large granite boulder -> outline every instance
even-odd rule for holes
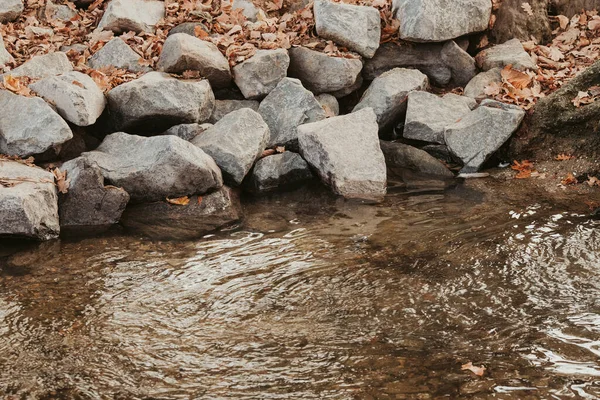
[[[0,23],[5,23],[10,22],[16,20],[20,16],[24,9],[24,4],[22,0],[0,0]]]
[[[62,74],[73,70],[73,66],[64,52],[57,52],[33,57],[22,65],[1,76],[10,75],[16,77],[25,76],[34,79],[41,79],[50,76]]]
[[[286,75],[290,62],[290,58],[286,49],[277,49],[275,50],[259,50],[250,58],[237,65],[233,69],[234,79],[236,84],[246,99],[259,99],[269,94]]]
[[[496,45],[480,52],[476,55],[475,59],[479,68],[485,71],[495,68],[502,68],[512,64],[512,68],[520,70],[533,69],[537,69],[537,66],[533,60],[524,49],[522,43],[517,39],[512,39],[502,44]]]
[[[165,6],[163,1],[145,0],[111,0],[108,5],[98,26],[99,29],[107,30],[111,30],[117,34],[124,33],[131,31],[138,33],[142,32],[153,33],[156,26],[165,15]]]
[[[412,146],[401,143],[385,141],[380,141],[380,145],[384,155],[387,167],[393,169],[397,168],[402,169],[407,169],[418,173],[446,178],[453,178],[454,174],[440,161],[425,151]]]
[[[286,151],[286,152],[265,157],[257,161],[246,187],[250,192],[261,193],[277,190],[284,190],[293,188],[302,183],[313,178],[313,175],[307,162],[297,153]]]
[[[210,118],[209,122],[214,124],[224,117],[226,115],[234,111],[244,108],[248,108],[258,112],[259,102],[255,100],[216,100],[214,108]]]
[[[122,39],[117,37],[108,42],[92,56],[88,59],[88,63],[91,68],[98,69],[113,67],[119,69],[123,69],[135,72],[147,72],[152,69],[140,63],[142,59],[140,55],[138,54],[126,43]]]

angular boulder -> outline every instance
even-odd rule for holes
[[[142,137],[121,132],[117,132],[107,136],[97,150],[81,155],[89,161],[98,165],[105,179],[105,183],[123,188],[130,196],[132,202],[143,202],[160,201],[168,197],[177,197],[196,194],[201,194],[222,187],[222,177],[219,169],[212,158],[191,143],[177,137],[169,135],[149,137]]]
[[[331,187],[334,192],[348,198],[353,198],[378,201],[382,200],[386,192],[386,168],[384,156],[379,143],[377,117],[371,108],[365,108],[347,115],[330,118],[325,120],[301,125],[298,129],[298,140],[301,155],[317,172],[323,182]]]
[[[314,13],[316,30],[318,35],[322,38],[331,40],[356,52],[367,58],[372,58],[379,46],[381,29],[381,23],[379,11],[373,7],[352,5],[337,3],[327,0],[317,0],[314,4]]]
[[[234,81],[246,99],[259,99],[269,94],[286,75],[290,63],[290,59],[288,53],[285,49],[277,49],[275,50],[258,50],[255,55],[234,67],[233,68]]]
[[[0,23],[6,23],[11,22],[15,20],[20,16],[24,9],[24,4],[22,0],[0,0]]]
[[[548,16],[548,11],[550,7],[549,0],[538,0],[527,2],[531,7],[531,11],[534,15],[530,15],[522,8],[523,0],[503,0],[496,14],[496,21],[490,32],[490,36],[494,43],[502,43],[514,38],[527,41],[534,37],[538,43],[546,43],[550,41],[552,36],[550,22]],[[572,4],[573,0],[569,0]]]
[[[142,59],[140,55],[135,52],[130,46],[121,39],[117,37],[108,42],[90,58],[87,60],[90,67],[97,69],[112,67],[119,69],[125,69],[134,72],[146,72],[152,69],[139,63]]]
[[[53,174],[40,168],[28,166],[19,162],[0,160],[0,237],[29,238],[39,240],[47,240],[57,238],[60,232],[58,212],[58,197]]]
[[[210,118],[209,122],[214,124],[231,112],[244,108],[248,108],[258,112],[259,102],[255,100],[216,100],[214,109]]]
[[[102,17],[99,23],[98,28],[102,30],[110,30],[117,34],[124,33],[131,31],[138,33],[142,32],[153,33],[156,25],[165,15],[165,6],[163,1],[143,0],[111,0]]]
[[[485,71],[495,68],[502,68],[511,64],[514,69],[523,70],[530,69],[537,70],[537,66],[533,60],[524,49],[522,43],[517,39],[513,39],[501,44],[491,47],[480,52],[475,57],[478,67]]]
[[[321,94],[315,97],[320,104],[325,111],[325,112],[328,117],[335,116],[339,116],[339,103],[335,96],[328,94]]]
[[[503,70],[500,68],[493,68],[488,71],[482,72],[476,75],[466,86],[464,90],[464,95],[478,100],[488,97],[485,92],[485,88],[493,84],[501,84],[502,80],[501,71]]]
[[[457,86],[466,86],[477,74],[477,69],[475,61],[469,54],[458,45],[455,41],[452,40],[445,43],[441,51],[441,58],[445,65],[450,68],[452,75],[452,79]]]
[[[286,151],[286,152],[265,157],[257,161],[246,187],[250,192],[261,193],[277,190],[284,190],[293,188],[305,181],[312,179],[313,175],[307,162],[297,153]]]
[[[423,150],[402,143],[381,141],[380,144],[388,168],[394,168],[407,169],[418,173],[446,178],[453,178],[454,174],[440,161]]]
[[[243,108],[226,115],[213,126],[193,139],[191,143],[202,149],[206,153],[213,158],[222,171],[225,181],[233,185],[240,185],[254,163],[265,149],[269,136],[269,128],[262,118],[260,114],[248,108]]]
[[[25,63],[2,76],[11,75],[15,77],[24,76],[34,79],[41,79],[50,76],[62,74],[73,70],[73,66],[64,52],[56,52],[44,55],[35,56]]]
[[[208,123],[201,124],[194,123],[190,124],[182,124],[174,126],[162,133],[162,135],[171,135],[176,136],[186,141],[190,141],[198,135],[213,126],[212,124]]]

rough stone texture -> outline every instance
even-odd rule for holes
[[[523,1],[519,0],[503,0],[496,14],[496,21],[490,33],[491,39],[496,43],[503,43],[511,39],[516,38],[525,41],[531,40],[532,35],[539,43],[547,43],[551,38],[551,29],[548,17],[549,0],[532,0],[528,1],[534,16],[530,16],[522,7]]]
[[[59,194],[59,208],[60,224],[62,229],[68,228],[72,229],[103,228],[118,223],[123,212],[130,198],[128,193],[121,188],[104,185],[104,178],[99,167],[84,157],[79,157],[63,164],[60,169],[66,172],[67,178],[70,182],[68,192],[64,194]]]
[[[408,103],[403,136],[408,139],[418,140],[428,142],[444,144],[444,128],[449,125],[454,123],[460,119],[471,111],[469,105],[458,96],[438,97],[437,95],[422,91],[416,91],[408,94]]]
[[[379,12],[376,8],[368,6],[360,6],[337,3],[334,3],[328,0],[317,0],[314,4],[314,15],[317,34],[322,38],[331,40],[356,52],[367,58],[373,57],[379,46],[380,38],[381,25]]]
[[[503,145],[518,128],[525,115],[524,111],[517,109],[503,110],[499,108],[481,106],[465,116],[459,121],[446,127],[444,134],[446,143],[451,153],[463,162],[464,166],[461,172],[466,173],[477,172],[489,157]]]
[[[30,88],[47,101],[55,106],[58,112],[63,118],[72,123],[79,126],[88,126],[94,124],[105,108],[106,100],[102,92],[91,77],[85,74],[76,71],[72,71],[61,75],[49,77],[43,79],[30,85]]]
[[[358,78],[362,69],[362,62],[358,59],[352,59],[340,57],[332,57],[320,52],[301,47],[290,48],[290,61],[289,76],[300,79],[305,87],[316,94],[333,92],[343,90],[353,86]]]
[[[600,0],[549,0],[554,9],[557,15],[564,15],[570,18],[576,14],[578,14],[583,10],[600,10]]]
[[[222,171],[225,181],[234,185],[239,185],[250,170],[255,162],[265,149],[269,135],[269,128],[259,113],[248,108],[244,108],[232,112],[226,115],[212,127],[194,138],[191,143],[196,145],[213,158]]]
[[[388,168],[397,168],[408,169],[419,173],[449,178],[454,176],[452,172],[441,162],[423,150],[401,143],[384,141],[380,141],[380,145],[385,158],[385,161]]]
[[[21,163],[12,161],[0,161],[0,181],[4,181],[15,186],[0,185],[0,233],[0,237],[30,238],[40,240],[46,240],[57,238],[60,232],[58,212],[58,201],[53,174],[49,172],[36,167],[30,167]]]
[[[232,224],[242,219],[243,215],[238,193],[228,187],[223,187],[219,190],[203,196],[192,196],[188,205],[182,206],[170,204],[164,201],[141,204],[129,205],[122,217],[121,222],[126,228],[154,239],[183,240],[189,240],[198,238],[215,230]]]
[[[50,76],[62,74],[73,70],[73,67],[71,63],[68,59],[65,53],[59,52],[49,54],[31,57],[31,59],[20,66],[3,75],[22,76],[26,76],[35,79],[41,79]]]
[[[315,97],[325,111],[326,115],[330,117],[339,115],[339,104],[337,100],[333,95],[327,94],[321,94]]]
[[[45,8],[45,15],[51,19],[57,20],[68,21],[72,19],[73,17],[77,15],[77,11],[64,4],[56,4],[51,1],[47,1]]]
[[[0,90],[0,153],[24,157],[39,154],[51,149],[55,149],[73,137],[71,130],[66,122],[41,98],[20,96],[6,90]]]
[[[185,22],[176,26],[170,30],[168,36],[170,36],[179,33],[184,33],[194,37],[196,37],[196,27],[200,27],[204,31],[210,35],[210,30],[203,23],[199,22]]]
[[[121,187],[129,193],[132,202],[141,202],[160,201],[168,197],[178,197],[186,195],[201,194],[222,187],[222,177],[219,169],[212,158],[191,143],[171,135],[144,137],[118,132],[107,136],[97,150],[82,154],[86,159],[98,165],[107,183]]]
[[[17,19],[21,14],[24,8],[23,0],[0,0],[0,23],[5,23],[13,21]]]
[[[167,74],[156,72],[150,72],[135,80],[116,87],[108,92],[108,102],[114,126],[118,130],[130,130],[134,132],[146,130],[160,131],[174,125],[184,123],[198,123],[206,121],[210,116],[214,107],[214,95],[207,80],[179,80]]]
[[[163,1],[142,0],[111,0],[105,11],[103,16],[98,25],[98,29],[111,30],[117,34],[133,31],[137,33],[142,32],[154,33],[155,26],[165,15],[165,7]]]
[[[491,16],[492,4],[491,0],[455,0],[450,3],[446,0],[394,0],[393,3],[396,17],[400,22],[399,34],[402,39],[417,42],[440,42],[456,38],[465,35],[486,30]]]
[[[176,136],[186,141],[190,141],[194,138],[199,134],[214,126],[210,123],[199,124],[195,123],[189,124],[182,124],[174,126],[162,133],[162,135],[171,135]]]
[[[135,72],[146,72],[151,70],[151,68],[140,63],[142,57],[138,54],[127,44],[121,38],[114,38],[108,42],[89,59],[88,62],[89,66],[95,69],[99,69],[109,67],[114,67],[118,69],[124,69]]]
[[[485,71],[495,68],[502,68],[511,64],[514,69],[522,70],[529,69],[537,69],[537,66],[529,55],[524,49],[521,43],[518,39],[513,39],[501,44],[494,46],[482,51],[476,55],[475,59],[479,68]]]
[[[488,96],[485,93],[485,88],[493,83],[502,83],[501,68],[493,68],[488,71],[480,73],[473,78],[467,85],[464,90],[464,95],[479,100]]]
[[[233,0],[232,5],[232,10],[241,9],[244,16],[250,21],[255,22],[257,21],[258,9],[250,0]]]
[[[88,46],[84,44],[78,43],[66,46],[64,45],[60,47],[60,52],[68,53],[69,52],[74,52],[78,54],[83,54],[88,48]]]
[[[216,100],[214,108],[211,116],[209,122],[213,124],[217,122],[221,119],[226,115],[234,111],[244,108],[249,108],[257,112],[259,107],[260,102],[253,100]]]
[[[420,149],[425,151],[436,159],[441,160],[447,163],[451,163],[455,161],[454,160],[448,149],[446,145],[431,144],[424,146]]]
[[[407,68],[416,69],[427,75],[433,85],[440,86],[445,86],[451,81],[452,75],[452,70],[442,60],[441,53],[443,46],[440,44],[407,44],[399,45],[395,43],[384,43],[378,50],[373,58],[366,61],[363,70],[363,77],[367,80],[372,80],[391,69],[396,68]]]
[[[384,157],[379,144],[377,123],[376,116],[372,109],[366,108],[347,115],[330,118],[322,121],[301,125],[298,129],[298,138],[300,151],[305,160],[316,170],[323,182],[331,187],[334,192],[348,198],[355,198],[380,201],[386,193],[386,167]]]
[[[14,61],[14,59],[11,54],[7,51],[4,44],[4,40],[1,34],[0,35],[0,68],[7,64],[8,63],[10,63]]]
[[[417,90],[425,90],[428,84],[427,76],[416,70],[396,68],[384,73],[375,79],[363,95],[360,101],[354,108],[354,112],[366,108],[372,108],[376,115],[380,130],[384,130],[393,126],[396,121],[404,116],[407,106],[406,100],[409,92]]]
[[[253,192],[260,193],[278,190],[283,190],[294,187],[303,182],[312,179],[313,175],[307,162],[297,153],[286,151],[286,152],[265,157],[257,161],[248,182],[247,189]]]
[[[477,67],[474,59],[454,41],[448,41],[443,47],[441,51],[441,58],[445,65],[449,67],[452,73],[452,79],[454,83],[460,86],[466,86],[477,74]]]
[[[349,95],[362,88],[364,81],[362,75],[359,75],[355,83],[352,86],[336,91],[328,93],[333,96],[337,99],[342,98]]]
[[[259,99],[269,94],[286,75],[290,62],[290,58],[286,49],[278,49],[274,50],[258,50],[252,57],[237,65],[233,69],[234,81],[246,99]]]
[[[312,93],[304,88],[299,80],[291,78],[284,78],[280,82],[262,102],[259,107],[259,112],[269,127],[270,133],[270,137],[267,147],[284,146],[289,150],[293,150],[297,148],[297,127],[300,125],[321,120],[326,118],[326,114],[321,106]]]

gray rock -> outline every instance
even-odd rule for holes
[[[45,15],[52,20],[57,20],[68,21],[72,19],[73,17],[77,15],[77,11],[64,4],[56,4],[51,1],[47,1],[45,8]]]
[[[316,170],[323,182],[331,187],[334,192],[348,198],[355,198],[378,201],[382,199],[386,192],[386,167],[384,157],[379,144],[377,123],[376,116],[372,109],[366,108],[347,115],[330,118],[322,121],[301,125],[298,129],[298,138],[300,151],[305,160]]]
[[[363,95],[360,101],[354,108],[354,112],[366,108],[371,108],[376,114],[380,130],[384,130],[393,126],[396,121],[404,117],[407,106],[406,100],[409,92],[417,90],[425,90],[428,85],[428,77],[417,70],[396,68],[384,73],[375,79]]]
[[[255,22],[257,21],[258,9],[250,0],[233,0],[232,5],[232,10],[241,9],[244,16],[250,21]]]
[[[121,224],[128,229],[155,239],[182,240],[190,240],[198,238],[211,232],[232,224],[242,219],[243,215],[238,193],[228,187],[223,187],[219,190],[203,196],[191,196],[188,205],[183,206],[170,204],[165,201],[141,204],[129,205],[122,217]]]
[[[274,50],[258,50],[255,55],[241,63],[233,67],[234,81],[246,99],[259,99],[269,94],[286,75],[290,62],[289,55],[285,49],[278,49]]]
[[[475,76],[467,85],[464,90],[464,95],[478,100],[482,99],[486,97],[485,90],[486,87],[494,83],[500,84],[502,81],[501,72],[501,68],[494,68],[486,72],[482,72]]]
[[[582,10],[595,10],[600,9],[600,0],[550,0],[550,6],[553,8],[557,15],[564,15],[570,18],[576,14],[580,14]]]
[[[431,155],[435,158],[443,161],[449,163],[454,162],[454,160],[448,149],[446,145],[432,144],[428,144],[430,145],[423,146],[421,149]]]
[[[325,111],[325,112],[328,117],[337,116],[339,115],[339,104],[337,100],[333,95],[327,94],[321,94],[315,97],[320,104]]]
[[[59,114],[68,121],[78,126],[88,126],[94,124],[105,108],[106,101],[104,95],[92,78],[85,74],[76,71],[72,71],[61,75],[49,77],[43,79],[30,85],[30,88],[47,101],[55,106]]]
[[[297,47],[289,49],[290,57],[289,77],[290,76],[300,79],[305,87],[316,94],[333,92],[343,90],[353,86],[358,78],[362,69],[362,62],[358,59],[352,59],[341,57],[332,57],[320,52],[301,47]]]
[[[0,68],[4,67],[5,65],[9,63],[14,62],[14,59],[10,53],[6,50],[3,38],[1,34],[0,35]]]
[[[159,131],[173,125],[185,123],[200,123],[206,121],[210,116],[214,107],[214,95],[207,80],[179,80],[167,74],[156,72],[150,72],[135,80],[116,87],[108,92],[108,103],[115,128],[119,130],[130,130],[134,131],[147,130]]]
[[[485,99],[478,105],[481,107],[489,107],[499,109],[506,111],[515,111],[519,112],[523,110],[519,107],[520,106],[505,103],[491,99]]]
[[[269,128],[259,113],[248,108],[244,108],[232,112],[226,115],[212,127],[194,138],[191,143],[196,145],[213,158],[222,171],[225,181],[234,185],[239,185],[250,170],[255,162],[265,149],[269,135]]]
[[[213,88],[220,88],[230,86],[232,76],[227,59],[225,57],[214,44],[184,33],[177,33],[169,36],[165,42],[157,65],[158,69],[166,72],[180,74],[187,70],[199,71],[200,74],[208,80]]]
[[[43,153],[53,148],[57,153],[59,146],[73,137],[71,130],[66,122],[41,98],[20,96],[6,90],[0,90],[0,153],[22,157]]]
[[[396,18],[400,21],[399,31],[401,39],[417,42],[440,42],[456,38],[465,35],[486,30],[489,22],[492,10],[492,2],[488,0],[456,0],[449,4],[446,0],[393,0]]]
[[[468,108],[472,110],[478,107],[478,104],[476,100],[470,97],[462,95],[463,96],[452,93],[447,93],[442,96],[442,98],[449,101],[451,100],[455,102],[459,102],[465,104]]]
[[[196,123],[192,123],[190,124],[182,124],[176,125],[170,128],[166,131],[161,134],[164,135],[171,135],[176,136],[186,141],[190,141],[194,138],[199,134],[205,131],[213,126],[213,124],[209,123],[200,124]]]
[[[469,105],[458,96],[440,97],[430,93],[422,91],[416,91],[408,94],[408,103],[403,136],[408,139],[444,144],[444,130],[446,126],[453,124],[471,111]]]
[[[262,102],[259,107],[259,112],[269,127],[270,133],[270,137],[267,147],[284,146],[289,150],[293,150],[297,148],[297,126],[307,123],[318,121],[326,118],[326,114],[321,106],[312,93],[304,88],[299,80],[291,78],[284,78],[280,82]]]
[[[364,81],[362,75],[359,75],[356,81],[352,86],[336,91],[328,93],[333,96],[337,99],[342,98],[351,94],[362,88]]]
[[[69,53],[70,51],[79,54],[83,54],[88,48],[88,46],[84,44],[80,43],[70,45],[66,46],[64,45],[60,47],[60,52]]]
[[[518,128],[525,115],[525,111],[512,109],[507,111],[502,109],[485,106],[476,109],[468,114],[459,121],[446,127],[444,135],[446,144],[451,153],[463,162],[464,166],[461,172],[466,173],[477,172],[489,157],[503,145]]]
[[[474,59],[454,41],[448,41],[443,47],[441,53],[441,60],[449,67],[452,72],[452,79],[454,83],[460,86],[465,86],[477,75],[477,69]]]
[[[121,187],[129,193],[132,202],[143,202],[160,201],[168,197],[178,197],[186,195],[201,194],[222,187],[222,177],[219,169],[212,158],[191,143],[171,135],[148,137],[142,137],[121,132],[117,132],[107,136],[97,150],[81,155],[89,161],[98,165],[107,183]]]
[[[380,39],[381,25],[379,12],[376,8],[368,6],[360,6],[337,3],[334,3],[328,0],[317,0],[314,4],[314,15],[317,34],[322,38],[331,40],[356,52],[367,58],[372,58],[379,46]]]
[[[286,152],[265,157],[257,161],[247,185],[248,190],[253,192],[260,193],[278,190],[283,190],[294,187],[305,181],[312,179],[313,175],[307,162],[297,153],[286,151]]]
[[[433,157],[425,151],[402,143],[380,141],[380,145],[385,158],[386,164],[388,168],[395,168],[408,169],[419,173],[449,178],[454,177],[453,173],[441,162],[437,159]]]
[[[60,224],[62,229],[82,229],[95,228],[99,229],[108,227],[119,222],[121,216],[129,200],[129,194],[121,188],[104,184],[104,178],[99,167],[84,157],[79,157],[63,164],[60,169],[66,172],[67,180],[69,180],[69,188],[67,193],[59,195],[59,208]]]
[[[512,65],[513,68],[519,70],[532,69],[537,70],[537,66],[529,55],[524,49],[521,43],[518,39],[512,39],[502,44],[491,47],[480,52],[475,57],[478,67],[485,71],[495,68],[502,68],[508,65]]]
[[[210,34],[210,30],[203,23],[199,22],[185,22],[176,26],[170,30],[168,36],[170,36],[179,33],[184,33],[196,37],[196,27],[200,27],[205,32]]]
[[[133,31],[137,33],[144,32],[153,33],[156,25],[165,15],[165,7],[163,1],[141,0],[111,0],[102,17],[97,28],[105,30],[111,30],[117,34]]]
[[[210,118],[209,122],[214,124],[231,112],[244,108],[249,108],[257,112],[259,107],[259,102],[255,100],[216,100],[214,109]]]
[[[73,67],[71,63],[68,59],[65,53],[59,52],[49,54],[31,57],[31,59],[20,66],[3,75],[11,75],[15,77],[20,76],[26,76],[33,79],[41,79],[50,76],[62,74],[73,70]]]
[[[20,16],[24,9],[24,5],[22,0],[0,0],[0,23],[5,23],[10,22],[16,20]]]
[[[530,15],[522,8],[523,0],[503,0],[496,14],[496,21],[490,32],[490,37],[494,43],[502,43],[508,40],[515,38],[525,41],[531,40],[532,36],[536,39],[538,43],[547,43],[551,41],[552,37],[550,22],[548,16],[549,4],[549,0],[538,0],[529,2],[533,15]],[[574,0],[567,0],[572,4]],[[560,11],[557,15],[561,15]]]
[[[134,72],[146,72],[152,69],[141,64],[142,57],[138,54],[127,44],[121,39],[117,37],[108,42],[99,50],[95,54],[89,58],[88,63],[91,68],[98,69],[112,67],[119,69],[125,69]]]
[[[40,240],[46,240],[57,238],[60,232],[58,212],[58,201],[53,174],[40,168],[28,166],[18,162],[1,160],[0,166],[0,190],[0,237],[30,238]]]

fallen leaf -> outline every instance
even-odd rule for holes
[[[570,160],[575,158],[574,156],[566,154],[560,154],[555,157],[555,160],[560,161],[565,161]]]
[[[80,82],[75,80],[73,80],[72,83],[73,84],[79,87],[84,88],[86,87]]]
[[[531,5],[527,2],[525,2],[521,4],[521,8],[530,16],[534,16],[534,14]]]
[[[281,146],[279,146],[275,148],[275,151],[278,153],[284,153],[285,151],[285,147]]]
[[[524,160],[520,162],[515,160],[511,166],[511,169],[518,171],[514,178],[517,179],[526,179],[531,177],[533,172],[535,172],[534,168],[533,163],[528,160]]]
[[[468,370],[475,374],[477,376],[483,376],[486,370],[487,369],[483,366],[479,367],[473,365],[471,361],[461,366],[461,370]]]
[[[506,65],[501,72],[502,79],[517,89],[523,89],[529,86],[532,81],[532,77],[525,73],[512,68],[512,65]]]
[[[561,184],[565,185],[573,185],[578,183],[577,178],[571,173],[569,173],[562,181],[561,179]]]
[[[569,18],[563,15],[559,15],[557,16],[559,23],[559,25],[562,30],[566,29],[569,24],[570,21]]]
[[[67,171],[62,171],[58,168],[54,168],[52,171],[53,175],[54,174],[57,187],[59,192],[65,194],[67,193],[69,188],[70,180],[67,180]]]
[[[182,197],[176,198],[166,198],[166,201],[171,204],[176,205],[185,206],[189,204],[190,200],[187,195]]]
[[[274,149],[267,149],[262,152],[261,157],[262,158],[275,154],[276,154],[276,150]]]
[[[589,186],[600,186],[600,180],[596,177],[590,176],[586,182]]]
[[[203,199],[203,197],[202,196],[198,196],[197,199],[197,204],[200,205],[202,203]]]

